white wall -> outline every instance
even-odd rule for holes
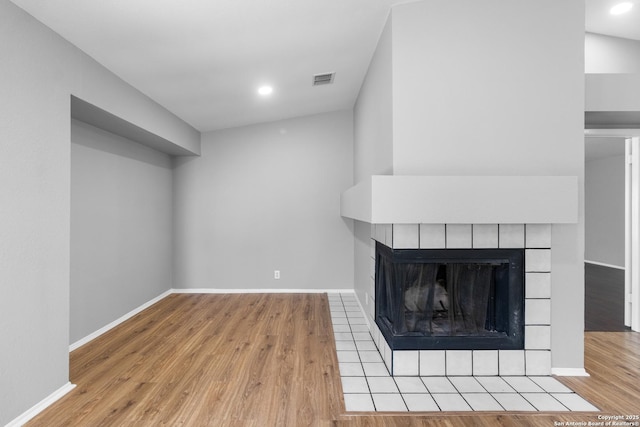
[[[393,117],[392,100],[392,20],[388,19],[379,40],[354,107],[354,182],[358,183],[373,175],[385,175],[393,173],[393,128],[392,121]],[[365,294],[370,286],[370,224],[355,221],[354,230],[355,244],[354,251],[354,288],[361,301],[366,302]]]
[[[584,195],[584,4],[581,0],[520,2],[460,0],[430,0],[394,6],[391,16],[392,21],[393,173],[397,175],[567,175],[579,177],[579,224],[553,226],[553,368],[583,368],[583,317]],[[359,122],[357,113],[355,127],[373,125]],[[356,145],[368,142],[356,140]]]
[[[586,33],[585,39],[585,111],[602,112],[636,112],[640,110],[640,41],[631,40],[591,33]],[[587,161],[585,178],[586,198],[586,238],[585,259],[624,267],[624,161],[618,156]]]
[[[475,175],[573,175],[579,177],[580,201],[579,224],[553,226],[553,257],[552,368],[581,368],[583,364],[583,304],[584,286],[582,261],[584,252],[584,147],[583,134],[584,80],[584,3],[580,0],[565,1],[507,2],[498,0],[450,2],[446,0],[433,0],[397,6],[393,11],[394,147],[394,174]]]
[[[74,94],[172,142],[197,149],[198,132],[121,80],[7,0],[0,0],[0,142],[0,266],[0,283],[3,291],[0,303],[0,425],[4,425],[64,385],[68,382],[70,245],[70,94]]]
[[[394,124],[393,161],[395,174],[464,175],[486,174],[507,175],[581,174],[583,137],[583,56],[582,7],[577,0],[566,1],[506,2],[501,0],[465,1],[431,0],[397,6],[393,10],[393,44]],[[546,22],[542,29],[538,20]]]
[[[585,111],[616,111],[635,112],[640,111],[640,63],[640,41],[626,39],[590,33],[586,33],[585,38],[585,105]]]
[[[393,173],[393,131],[392,120],[393,116],[392,101],[392,28],[391,20],[388,20],[382,32],[354,107],[354,179],[357,183],[372,175],[385,175]]]
[[[175,165],[175,288],[249,289],[351,289],[353,280],[353,223],[340,217],[340,193],[352,185],[353,163],[352,111],[337,112],[213,132],[202,134],[202,157],[177,159]],[[274,280],[274,270],[280,270],[282,279]]]
[[[621,267],[625,266],[625,245],[624,224],[625,216],[624,212],[625,200],[625,169],[624,156],[616,156],[587,160],[585,168],[585,208],[586,212],[585,235],[585,260],[593,261]]]
[[[172,163],[171,156],[73,119],[71,125],[71,249],[70,292],[70,343],[76,342],[164,292],[172,288],[172,210],[173,206]]]
[[[585,74],[585,111],[640,111],[640,82],[640,73],[632,74]]]
[[[585,111],[602,112],[636,112],[640,110],[640,41],[626,39],[591,33],[585,33]],[[586,240],[585,259],[624,267],[624,162],[622,156],[612,157],[588,160],[585,168],[586,210],[585,234]]]
[[[640,41],[587,32],[585,35],[585,73],[640,73]]]

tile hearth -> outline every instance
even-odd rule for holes
[[[396,412],[417,411],[421,412],[446,411],[599,411],[596,407],[550,376],[391,376],[369,332],[368,324],[354,294],[328,294],[346,411],[387,411]]]

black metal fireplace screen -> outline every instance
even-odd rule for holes
[[[524,349],[524,286],[523,249],[392,249],[377,242],[376,253],[375,291],[376,295],[376,322],[390,347],[395,350],[436,349]]]

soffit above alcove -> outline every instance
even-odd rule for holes
[[[101,108],[72,95],[71,98],[71,117],[75,119],[136,142],[172,156],[196,156],[199,155],[173,142],[146,130]]]

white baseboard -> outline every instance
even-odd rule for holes
[[[589,375],[584,368],[551,368],[551,374],[555,376],[568,376],[589,377]]]
[[[70,352],[89,342],[132,317],[147,308],[171,294],[189,294],[193,293],[216,294],[234,293],[233,294],[248,293],[354,293],[354,289],[217,289],[209,288],[187,289],[181,289],[173,288],[152,299],[112,322],[87,336],[71,344],[69,347]]]
[[[98,330],[83,338],[71,344],[69,347],[70,352],[76,349],[101,335],[132,317],[147,308],[171,294],[173,290],[171,289],[145,303]]]
[[[625,267],[611,264],[603,263],[595,261],[586,260],[583,262],[590,264],[607,267],[617,269],[625,270]]]
[[[13,420],[8,423],[5,427],[19,427],[25,424],[49,406],[54,403],[76,387],[76,385],[69,382],[32,407],[28,410]]]
[[[188,294],[194,293],[215,294],[239,294],[246,293],[244,294],[265,293],[354,293],[354,290],[350,289],[222,289],[204,288],[184,289],[172,288],[172,293],[181,294],[179,293]]]
[[[181,294],[202,293],[215,294],[232,293],[236,294],[245,293],[327,293],[331,294],[340,293],[354,293],[354,289],[214,289],[210,288],[188,289],[177,289],[173,288],[166,291],[160,295],[145,303],[96,331],[73,343],[69,347],[69,352],[74,350],[89,342],[129,319],[159,301],[172,294]],[[5,426],[6,427],[18,427],[25,423],[74,388],[75,384],[67,383],[67,384]]]

